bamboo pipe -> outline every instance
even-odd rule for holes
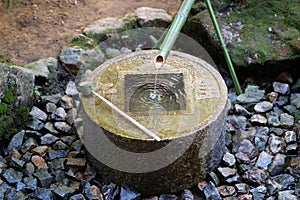
[[[159,48],[160,50],[158,54],[155,58],[154,61],[156,69],[160,69],[167,58],[173,46],[176,41],[181,30],[186,21],[187,17],[188,16],[192,6],[194,4],[195,0],[184,0],[178,12],[175,17],[167,34]]]

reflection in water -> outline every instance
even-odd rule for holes
[[[125,97],[125,107],[126,111],[133,112],[140,112],[159,111],[157,112],[166,111],[185,110],[186,108],[185,95],[183,77],[183,73],[170,73],[166,74],[158,74],[157,77],[156,94],[156,98],[149,98],[149,94],[154,91],[155,74],[134,74],[136,75],[129,74],[125,75],[125,83],[124,87]]]

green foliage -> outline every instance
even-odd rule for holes
[[[14,105],[16,98],[16,92],[17,88],[15,83],[11,83],[8,88],[3,95],[0,105],[0,145],[5,146],[7,142],[12,136],[18,132],[18,129],[22,129],[21,128],[24,123],[25,118],[26,119],[29,112],[29,108],[25,106],[21,106],[17,109],[14,109],[13,105]]]
[[[242,42],[239,46],[231,50],[231,55],[237,64],[243,66],[247,63],[247,56],[251,57],[255,54],[256,59],[252,62],[262,64],[269,60],[275,60],[281,57],[281,55],[289,55],[292,59],[297,53],[297,48],[295,44],[299,41],[293,41],[300,37],[299,28],[300,30],[300,4],[295,0],[288,0],[284,1],[280,0],[266,0],[262,1],[252,0],[247,0],[244,7],[234,9],[226,19],[230,22],[242,22],[244,26],[240,35]]]
[[[4,103],[11,104],[16,100],[16,97],[14,93],[16,92],[16,88],[14,83],[13,85],[10,85],[10,86],[7,90],[3,95],[2,100]]]
[[[68,46],[70,47],[77,46],[83,49],[93,48],[97,47],[97,44],[93,38],[86,36],[85,36],[81,35],[83,36],[78,36],[73,39],[69,44]]]

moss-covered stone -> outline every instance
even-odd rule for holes
[[[246,67],[252,65],[262,65],[270,63],[275,64],[284,61],[296,59],[300,59],[300,4],[295,0],[278,1],[268,0],[263,1],[249,0],[237,1],[215,0],[212,5],[223,5],[221,6],[214,6],[215,11],[219,25],[226,43],[234,65]],[[188,26],[192,29],[189,33],[204,45],[204,47],[208,47],[212,49],[212,53],[215,57],[220,56],[218,53],[221,49],[211,20],[207,10],[200,12],[192,18]],[[236,35],[239,42],[234,41]]]
[[[0,63],[0,145],[5,146],[11,137],[24,127],[22,127],[27,118],[32,103],[34,80],[34,75],[25,70],[23,70],[17,67],[8,66]]]
[[[22,125],[24,120],[27,116],[29,112],[28,108],[24,106],[22,106],[18,108],[14,108],[14,104],[17,97],[16,94],[17,89],[15,83],[11,83],[6,91],[3,95],[1,100],[0,107],[0,118],[2,119],[0,123],[0,136],[1,140],[0,145],[5,144],[8,139],[18,131]]]

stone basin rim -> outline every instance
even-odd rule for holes
[[[228,101],[227,92],[227,87],[222,77],[218,71],[212,66],[204,60],[186,53],[181,52],[172,50],[169,55],[171,58],[172,56],[176,57],[197,63],[199,63],[199,61],[203,62],[208,66],[202,66],[212,74],[219,80],[220,88],[220,95],[222,99],[222,106],[220,106],[218,112],[200,127],[196,127],[188,132],[182,135],[165,138],[161,138],[161,142],[166,142],[171,141],[175,139],[180,139],[191,136],[204,129],[209,126],[217,120],[220,115],[225,111],[223,110],[229,110],[230,106],[230,102]],[[122,54],[111,59],[107,60],[92,71],[91,75],[87,77],[88,82],[92,82],[100,75],[112,65],[124,60],[127,60],[135,57],[144,56],[148,56],[152,55],[155,56],[160,51],[156,50],[141,50],[139,51]],[[127,135],[116,133],[108,129],[105,129],[112,133],[117,136],[135,141],[158,142],[152,138],[138,138]],[[94,123],[98,124],[102,128],[103,128],[101,124],[97,122]],[[85,114],[91,119],[88,113]],[[225,99],[224,101],[223,96]]]

